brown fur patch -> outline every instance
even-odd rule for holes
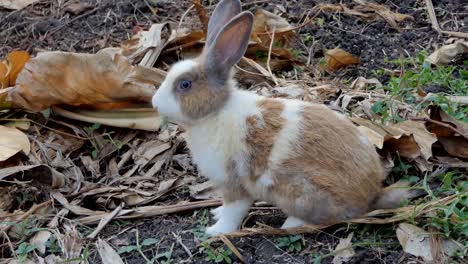
[[[261,113],[261,117],[255,116],[251,116],[246,119],[248,130],[246,140],[247,145],[250,147],[250,174],[251,180],[256,181],[267,168],[268,159],[278,134],[283,127],[286,121],[281,115],[285,106],[281,101],[273,99],[265,99],[258,102],[257,105]]]
[[[335,222],[346,218],[355,217],[364,213],[369,209],[371,203],[377,196],[381,188],[381,182],[384,178],[384,171],[377,154],[373,146],[362,143],[359,137],[360,131],[349,121],[340,119],[336,114],[320,105],[311,105],[304,107],[302,114],[303,119],[300,138],[296,147],[291,150],[290,158],[283,161],[273,173],[278,182],[274,187],[274,191],[277,195],[276,203],[290,215],[295,216],[315,224]]]
[[[175,96],[180,102],[182,112],[191,119],[199,119],[219,110],[227,101],[230,95],[230,89],[224,84],[216,84],[210,81],[206,74],[203,70],[202,63],[200,63],[200,67],[195,68],[190,72],[181,75],[174,83],[173,92]],[[183,80],[188,80],[192,82],[192,86],[190,90],[186,91],[179,90],[179,82]]]

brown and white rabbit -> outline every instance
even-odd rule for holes
[[[240,0],[222,0],[215,9],[208,26],[208,34],[204,50],[199,57],[175,63],[153,98],[152,103],[159,113],[186,129],[186,140],[200,173],[207,177],[223,190],[223,205],[212,211],[217,222],[206,230],[208,235],[216,235],[237,230],[254,200],[264,200],[279,207],[289,216],[281,228],[297,227],[307,223],[326,224],[361,215],[378,206],[382,208],[391,206],[396,199],[384,194],[380,185],[384,177],[384,171],[374,147],[363,133],[347,119],[322,105],[293,100],[265,98],[250,92],[238,89],[232,77],[232,69],[245,53],[252,30],[253,16],[250,12],[241,12]]]

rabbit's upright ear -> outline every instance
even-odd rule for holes
[[[239,61],[246,52],[252,29],[254,16],[249,12],[242,12],[233,18],[222,28],[213,42],[209,47],[206,47],[204,62],[206,71],[209,77],[214,77],[218,82],[223,83],[229,78],[232,67]]]
[[[241,9],[241,4],[239,0],[221,0],[216,7],[209,21],[208,28],[206,43],[205,46],[210,46],[213,42],[219,32],[222,28],[224,26],[235,16],[240,13]]]

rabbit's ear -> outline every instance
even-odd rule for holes
[[[223,27],[211,45],[206,50],[204,61],[205,65],[205,69],[209,76],[214,78],[222,83],[229,78],[230,72],[232,68],[242,57],[246,52],[252,29],[254,16],[249,12],[242,12],[236,16],[227,24]]]
[[[239,0],[221,0],[216,7],[209,21],[207,35],[206,46],[210,46],[213,42],[220,30],[235,16],[240,13],[241,9],[241,4]]]

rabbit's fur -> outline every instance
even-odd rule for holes
[[[181,61],[175,64],[153,98],[153,106],[163,115],[186,129],[186,140],[200,173],[215,183],[223,192],[223,206],[212,211],[218,222],[205,230],[210,236],[237,230],[254,200],[263,200],[278,206],[289,216],[282,227],[286,228],[297,227],[306,223],[326,224],[361,215],[373,208],[372,204],[381,200],[381,183],[384,178],[384,171],[374,147],[364,134],[346,118],[322,105],[307,103],[299,100],[271,99],[238,89],[232,77],[232,68],[241,58],[245,52],[252,29],[253,15],[248,12],[240,12],[240,2],[236,0],[221,0],[210,19],[206,45],[201,55],[194,59]],[[388,200],[382,207],[391,206]]]

